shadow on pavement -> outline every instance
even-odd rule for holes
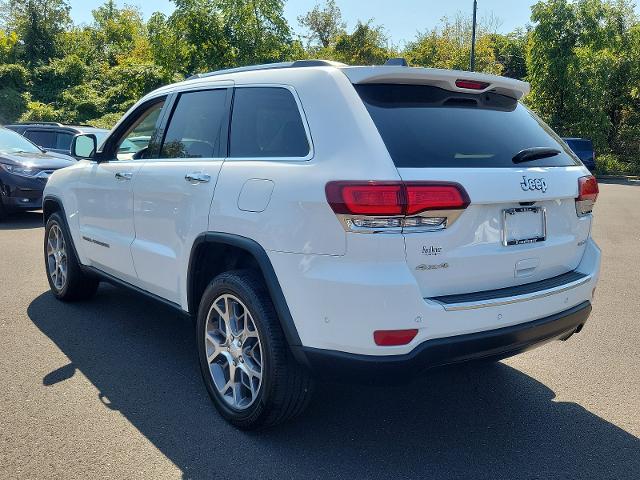
[[[0,231],[5,230],[18,230],[39,228],[43,227],[43,219],[42,212],[22,212],[16,213],[9,214],[5,220],[0,221]]]
[[[435,478],[512,479],[519,478],[593,478],[638,479],[640,470],[640,440],[574,403],[554,402],[554,392],[534,379],[504,364],[461,367],[435,371],[408,386],[381,387],[320,384],[309,410],[300,419],[272,431],[247,434],[232,429],[218,417],[202,385],[195,354],[193,325],[170,309],[111,286],[102,286],[93,302],[66,305],[56,301],[50,293],[44,293],[32,302],[27,310],[32,322],[62,350],[72,362],[45,376],[42,388],[53,388],[79,370],[101,391],[98,400],[107,408],[119,411],[189,478]]]

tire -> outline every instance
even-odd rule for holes
[[[290,351],[269,294],[260,275],[252,270],[238,270],[224,273],[216,277],[206,289],[201,300],[197,317],[196,336],[201,372],[208,392],[218,412],[230,423],[239,429],[248,430],[272,427],[299,415],[307,406],[313,390],[313,382],[307,371],[295,361]],[[230,334],[226,331],[228,324],[232,324]],[[235,383],[231,382],[232,365]],[[235,315],[229,316],[228,311],[234,311]],[[259,370],[260,376],[253,375]]]
[[[44,253],[45,269],[51,290],[55,297],[62,301],[75,301],[89,299],[95,294],[100,281],[84,274],[81,269],[73,247],[72,240],[64,222],[58,213],[54,213],[49,218],[46,224],[44,239]]]

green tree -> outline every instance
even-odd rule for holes
[[[344,32],[338,35],[336,39],[332,57],[336,60],[349,64],[356,65],[378,65],[382,64],[391,57],[395,56],[395,52],[389,46],[389,41],[382,26],[373,25],[371,20],[365,23],[359,21],[351,34]]]
[[[343,20],[341,10],[334,0],[328,0],[322,5],[316,4],[313,9],[305,14],[298,17],[298,24],[310,32],[305,36],[309,47],[319,46],[325,49],[335,44],[336,38],[346,31],[346,24]]]
[[[527,73],[526,60],[526,48],[529,34],[521,29],[517,30],[506,35],[496,34],[491,34],[487,35],[487,42],[492,51],[493,58],[502,68],[501,75],[522,80],[526,77]]]
[[[148,23],[148,27],[152,53],[156,64],[172,74],[188,75],[194,73],[233,66],[235,57],[228,37],[223,14],[217,3],[206,0],[175,0],[176,10],[168,17],[158,12],[152,15]]]
[[[7,32],[0,29],[0,64],[8,63],[12,63],[16,62],[18,58],[19,40],[18,35],[14,32]]]
[[[445,16],[441,21],[441,25],[418,35],[416,39],[408,43],[404,54],[411,65],[449,69],[468,70],[470,65],[472,22],[471,18],[458,13],[452,20]],[[480,20],[478,24],[476,48],[476,69],[483,72],[498,74],[503,73],[503,67],[496,58],[495,43],[496,37],[494,33],[497,28],[497,20],[493,17]]]
[[[15,64],[0,64],[0,124],[12,122],[18,119],[27,109],[27,104],[28,100],[25,94],[23,93],[26,89],[28,82],[29,74],[27,70],[24,66]]]
[[[574,52],[578,37],[577,28],[577,17],[575,5],[565,0],[549,0],[539,2],[532,7],[532,21],[536,24],[531,34],[527,52],[528,79],[532,86],[532,93],[528,99],[531,106],[562,134],[569,134],[567,127],[572,116],[576,114],[573,93],[575,86],[572,82],[571,72],[576,60]]]
[[[23,44],[21,51],[23,61],[30,65],[39,65],[44,64],[59,54],[59,42],[60,36],[71,23],[69,14],[70,8],[66,0],[1,0],[0,5],[0,12],[3,22],[11,32],[15,32]]]
[[[290,28],[284,16],[284,0],[218,0],[224,20],[225,32],[229,39],[234,56],[234,62],[238,65],[247,65],[259,63],[267,63],[285,60],[289,58],[294,47]]]
[[[124,60],[136,59],[136,61],[151,61],[151,53],[148,41],[146,26],[138,9],[131,7],[118,8],[113,0],[107,0],[104,4],[92,11],[94,22],[90,29],[91,38],[96,54],[96,60],[107,62],[110,66],[114,66]]]

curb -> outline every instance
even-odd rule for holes
[[[603,180],[615,180],[636,181],[640,181],[640,176],[618,175],[595,175],[598,180],[602,179]]]

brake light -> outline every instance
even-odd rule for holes
[[[483,82],[470,80],[459,79],[455,81],[455,85],[459,88],[474,90],[483,90],[489,87],[490,83]]]
[[[576,211],[578,216],[583,216],[591,213],[596,202],[599,192],[598,184],[596,178],[592,175],[580,177],[578,180],[578,196],[576,199]]]
[[[416,182],[350,182],[334,181],[327,184],[325,189],[328,202],[336,214],[342,214],[377,216],[400,216],[415,215],[422,212],[432,210],[453,210],[466,208],[470,202],[464,188],[456,183]]]
[[[411,342],[416,336],[419,330],[415,329],[410,329],[408,330],[384,330],[374,331],[374,340],[377,346],[396,346],[405,345]]]

